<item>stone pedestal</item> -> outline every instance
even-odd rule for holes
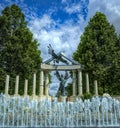
[[[47,99],[51,101],[52,100],[51,96],[47,95],[49,96],[45,96],[46,98]]]
[[[51,101],[52,100],[51,96],[40,95],[42,96],[38,96],[38,101],[49,99],[47,100]]]
[[[31,98],[29,99],[34,100],[38,100],[38,96],[37,95],[33,95],[29,97]]]
[[[67,96],[60,96],[60,101],[62,102],[66,102],[66,100]]]
[[[76,96],[71,96],[70,99],[71,102],[75,102],[76,100]]]

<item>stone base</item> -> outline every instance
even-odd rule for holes
[[[14,94],[15,97],[21,96],[18,94]]]
[[[21,97],[25,98],[30,96],[29,95],[24,95]]]
[[[75,98],[79,100],[80,99],[84,100],[83,99],[83,95],[79,95]]]
[[[60,101],[62,102],[66,102],[66,100],[67,96],[60,96]]]
[[[47,95],[49,96],[45,96],[46,98],[47,99],[51,101],[52,100],[51,96]]]
[[[38,96],[38,101],[42,100],[46,100],[47,99],[51,101],[51,99],[52,101],[51,96],[47,95],[49,96],[41,95],[43,96]]]
[[[34,95],[33,95],[29,98],[32,100],[37,100],[38,98],[38,96]]]
[[[7,97],[11,96],[9,94],[5,94],[6,98]]]
[[[71,102],[75,102],[77,97],[75,96],[71,96],[70,99]]]

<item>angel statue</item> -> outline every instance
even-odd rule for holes
[[[67,94],[67,92],[65,88],[66,88],[65,85],[67,81],[70,76],[68,76],[68,72],[66,70],[65,75],[61,74],[61,76],[57,70],[56,71],[56,75],[59,81],[60,81],[60,85],[58,91],[59,92],[60,92],[62,96],[66,96]],[[57,92],[57,94],[58,94],[58,93]]]

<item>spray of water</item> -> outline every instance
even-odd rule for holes
[[[30,97],[23,98],[19,96],[15,97],[11,97],[1,94],[0,97],[0,127],[115,127],[115,126],[119,127],[120,125],[120,101],[117,100],[110,97],[94,97],[91,99],[86,100],[78,99],[77,98],[75,102],[58,102],[55,98],[52,102],[47,99],[38,101],[39,100],[30,100]]]

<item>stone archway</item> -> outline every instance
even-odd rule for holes
[[[40,89],[39,93],[40,92],[39,96],[42,96],[40,97],[44,96],[43,91],[45,86],[45,96],[48,97],[49,95],[48,93],[49,89],[49,85],[48,87],[49,82],[48,75],[50,71],[55,71],[57,69],[59,71],[72,71],[72,77],[73,81],[72,84],[73,92],[72,96],[73,98],[76,97],[76,72],[78,72],[78,96],[82,96],[83,95],[82,86],[82,70],[81,65],[55,65],[41,64],[40,69]],[[45,84],[44,81],[44,75],[45,77]]]

